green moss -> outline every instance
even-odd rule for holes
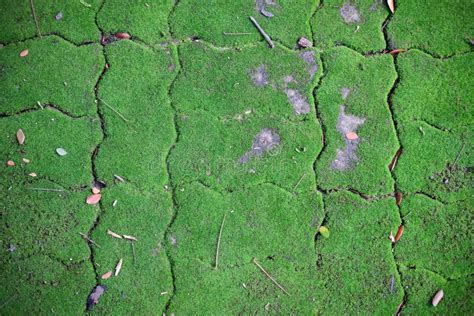
[[[164,233],[171,218],[172,210],[171,194],[163,190],[150,193],[143,192],[134,188],[129,184],[122,184],[102,190],[103,198],[101,202],[102,214],[99,219],[99,223],[92,237],[101,247],[94,249],[94,261],[97,267],[97,272],[101,275],[109,271],[113,271],[119,259],[123,259],[122,268],[118,276],[113,276],[109,279],[99,281],[108,288],[99,304],[93,309],[98,313],[126,315],[131,313],[146,314],[156,314],[163,310],[169,298],[173,292],[173,287],[169,263],[167,259],[163,243]],[[129,240],[114,238],[106,233],[109,229],[115,233],[135,236],[138,240],[133,243],[134,250]],[[112,204],[117,200],[115,208]]]
[[[77,47],[56,36],[46,36],[41,39],[30,40],[6,46],[0,49],[0,84],[2,88],[0,99],[1,113],[14,113],[30,108],[39,107],[38,102],[43,105],[52,104],[75,116],[95,114],[96,110],[94,91],[94,86],[104,66],[104,59],[101,52],[101,47],[95,44]],[[19,57],[20,52],[25,49],[29,49],[29,54],[25,57]]]
[[[386,199],[370,203],[363,200],[358,196],[347,192],[329,194],[325,199],[326,215],[323,225],[327,227],[331,234],[329,238],[318,237],[316,241],[316,253],[318,258],[316,264],[317,285],[319,290],[317,296],[318,309],[321,313],[334,314],[353,314],[362,311],[368,314],[393,314],[403,297],[403,291],[392,254],[391,243],[388,237],[390,232],[398,227],[399,222],[397,209],[392,199]]]
[[[268,5],[267,10],[273,13],[275,17],[269,18],[265,17],[258,12],[255,1],[225,1],[225,5],[217,1],[211,1],[206,4],[199,2],[185,0],[178,3],[170,19],[172,34],[181,39],[196,37],[220,46],[239,46],[263,39],[248,17],[253,16],[272,39],[280,42],[289,47],[295,47],[299,37],[303,36],[310,39],[311,33],[308,22],[317,3],[313,1],[306,0],[297,2],[288,0],[277,0],[278,5],[274,7]],[[224,33],[246,33],[239,35],[224,35]]]
[[[345,47],[339,47],[327,52],[323,56],[326,75],[316,93],[317,105],[325,132],[326,147],[316,164],[317,182],[323,189],[342,188],[352,188],[367,194],[380,194],[393,192],[393,180],[388,170],[388,166],[398,146],[391,115],[387,102],[387,97],[396,77],[392,57],[388,55],[365,57]],[[341,123],[341,106],[345,107],[344,114],[355,116],[364,121],[359,125],[355,131],[358,135],[358,143],[353,142],[348,144],[338,124],[350,127],[352,119],[346,119]],[[343,97],[342,88],[348,88],[350,92],[345,100]],[[347,152],[349,150],[358,157],[352,159]],[[347,159],[349,163],[341,163]]]
[[[180,48],[182,71],[173,87],[172,94],[172,101],[178,112],[177,121],[179,132],[179,140],[170,157],[171,174],[176,183],[198,180],[210,186],[222,189],[230,189],[265,182],[271,182],[290,190],[307,188],[314,185],[312,164],[321,146],[321,136],[314,112],[311,93],[315,80],[321,74],[319,69],[312,79],[307,65],[297,53],[278,48],[271,50],[261,46],[241,51],[232,50],[218,51],[199,44],[188,44]],[[280,145],[260,156],[251,156],[247,163],[239,163],[240,159],[251,149],[255,137],[265,128],[271,129],[280,136]],[[288,84],[288,88],[296,90],[306,99],[309,113],[297,116],[285,93],[284,78],[292,75],[295,81]],[[267,77],[267,84],[257,87],[252,80],[252,75],[259,67],[264,67]],[[318,61],[316,53],[313,58]]]
[[[471,50],[471,46],[470,42],[474,37],[474,22],[469,13],[474,10],[474,2],[459,0],[447,2],[432,0],[419,2],[417,1],[401,1],[396,4],[397,7],[392,19],[387,28],[390,39],[396,47],[403,48],[417,48],[438,56],[446,56],[461,52],[466,52]]]
[[[173,112],[167,96],[168,88],[176,74],[174,68],[167,67],[174,62],[171,52],[159,51],[154,51],[129,41],[120,41],[106,47],[106,53],[110,66],[99,89],[100,104],[100,110],[104,117],[106,132],[106,137],[101,146],[96,162],[99,177],[107,182],[112,182],[114,175],[119,175],[139,187],[149,190],[163,187],[167,180],[167,174],[165,161],[170,147],[176,137],[173,122]],[[108,106],[112,107],[128,120],[124,120]]]
[[[38,110],[17,115],[3,119],[0,128],[2,139],[0,147],[0,154],[3,161],[0,167],[7,178],[11,176],[16,175],[33,186],[36,186],[36,182],[42,180],[50,180],[52,185],[57,184],[66,188],[78,188],[84,185],[88,185],[92,182],[91,163],[91,155],[100,138],[100,125],[97,119],[84,118],[78,119],[71,118],[55,110],[49,109]],[[22,129],[26,137],[24,145],[18,145],[16,135],[17,129]],[[68,153],[64,156],[59,156],[56,151],[57,148],[64,148]],[[6,160],[13,160],[17,166],[11,168],[6,165]],[[37,178],[29,177],[28,173],[37,173]],[[24,163],[23,158],[29,159],[31,163]]]
[[[140,0],[138,1],[106,1],[98,15],[98,23],[102,30],[107,33],[126,32],[139,39],[149,44],[157,44],[163,36],[168,34],[168,21],[167,19],[173,5],[173,0],[157,1],[152,1]]]
[[[100,4],[100,0],[92,0],[82,1],[90,5],[90,7],[85,6],[79,1],[61,1],[35,0],[33,3],[38,21],[40,31],[42,35],[49,34],[59,34],[69,40],[77,44],[86,42],[97,41],[100,36],[99,32],[95,24],[95,16]],[[37,31],[30,3],[30,1],[12,2],[8,0],[0,0],[0,28],[3,30],[0,35],[0,42],[9,42],[27,39],[39,35]],[[61,12],[63,17],[57,21],[56,16]]]
[[[177,188],[177,197],[179,211],[171,229],[169,244],[175,268],[176,291],[170,312],[181,313],[193,313],[205,310],[210,314],[233,313],[263,313],[268,302],[272,310],[283,313],[313,313],[316,306],[313,299],[317,294],[314,284],[315,275],[313,269],[315,260],[313,239],[323,215],[321,199],[317,192],[295,195],[269,184],[257,186],[227,194],[222,194],[211,190],[198,183]],[[284,287],[292,296],[287,296],[264,276],[257,266],[252,263],[254,256]],[[221,237],[218,269],[214,269],[217,240],[222,221],[226,215]]]
[[[402,209],[404,213],[404,233],[401,240],[396,245],[396,260],[404,265],[421,267],[434,271],[451,278],[456,278],[470,273],[472,260],[471,255],[471,243],[473,236],[470,226],[473,220],[473,215],[471,211],[472,200],[445,205],[422,195],[413,195],[405,198],[402,203]]]
[[[470,125],[474,116],[471,101],[474,97],[471,87],[474,81],[466,72],[474,60],[474,55],[469,54],[444,60],[435,59],[419,51],[412,51],[401,55],[398,59],[398,66],[400,73],[400,81],[393,97],[393,107],[398,126],[403,151],[398,161],[395,172],[399,189],[404,192],[425,192],[443,200],[455,201],[471,195],[473,178],[470,168],[474,162],[471,154],[473,145]],[[418,82],[425,82],[421,86]]]
[[[343,45],[348,46],[360,52],[375,51],[384,49],[386,45],[382,29],[382,25],[388,14],[388,9],[385,4],[380,1],[374,0],[358,0],[354,1],[338,0],[325,0],[323,4],[320,6],[311,20],[315,45],[324,49],[332,47],[334,45]],[[340,12],[349,6],[357,10],[358,18],[349,19],[346,21]]]
[[[468,276],[452,280],[446,280],[440,276],[429,271],[418,269],[408,269],[402,270],[403,282],[407,290],[407,300],[401,313],[409,315],[464,315],[472,313],[474,306],[471,294],[474,281],[472,276]],[[432,306],[432,298],[441,288],[444,293],[444,297],[436,308]]]

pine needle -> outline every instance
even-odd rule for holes
[[[226,217],[227,214],[225,213],[222,220],[218,237],[217,245],[216,250],[215,263],[215,267],[213,268],[217,269],[218,265],[219,255],[220,246],[222,233],[224,225],[224,224]]]
[[[279,288],[283,291],[286,295],[291,296],[282,285],[279,284],[264,268],[257,262],[255,258],[253,258],[253,262],[268,278]]]
[[[36,14],[34,5],[33,0],[30,0],[30,4],[31,8],[35,23],[38,33],[39,37],[42,38],[42,36]]]

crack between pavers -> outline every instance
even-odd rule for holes
[[[454,277],[443,275],[442,273],[423,267],[419,266],[412,264],[414,265],[403,265],[405,269],[411,270],[415,270],[424,271],[434,275],[436,275],[440,277],[446,282],[455,281],[464,278],[474,276],[474,273],[468,273],[462,274]]]
[[[66,42],[76,47],[80,47],[95,44],[99,44],[99,41],[95,41],[87,40],[78,44],[72,41],[61,34],[62,33],[56,32],[50,32],[46,34],[43,34],[41,37],[37,35],[19,40],[15,41],[7,42],[0,42],[0,45],[4,45],[2,46],[5,47],[12,45],[22,44],[28,41],[35,40],[41,40],[46,37],[51,37],[55,36],[60,38]]]
[[[104,77],[108,69],[109,62],[105,50],[105,46],[102,46],[102,53],[104,57],[104,67],[94,87],[95,101],[97,109],[97,115],[100,120],[101,129],[102,133],[102,138],[96,146],[91,155],[91,171],[94,181],[99,181],[97,170],[96,162],[96,158],[101,146],[107,135],[105,123],[105,119],[103,115],[100,110],[100,106],[99,89],[100,84]],[[97,265],[95,261],[95,252],[94,245],[89,241],[87,241],[90,251],[90,257],[89,257],[96,279],[96,283],[94,287],[100,285],[100,278],[99,274],[97,270]],[[104,206],[102,201],[99,201],[98,206],[99,210],[91,228],[86,235],[91,236],[99,224],[102,215],[104,211]],[[103,0],[98,9],[95,15],[95,23],[99,31],[102,33],[102,29],[100,27],[98,23],[98,15],[105,3],[105,0]],[[86,312],[87,310],[87,304],[85,304]]]
[[[178,115],[176,107],[173,100],[172,93],[173,88],[179,77],[183,68],[183,64],[180,55],[180,49],[178,45],[174,45],[175,61],[177,65],[176,74],[168,88],[169,105],[173,112],[173,122],[175,133],[175,138],[169,149],[168,153],[165,160],[166,164],[168,179],[170,186],[172,200],[173,212],[165,231],[163,243],[166,256],[169,263],[173,291],[169,297],[162,312],[162,315],[167,315],[169,311],[172,302],[176,294],[176,285],[175,262],[171,255],[170,246],[168,239],[171,235],[171,229],[177,217],[178,211],[178,202],[176,192],[176,187],[173,182],[171,174],[170,160],[170,156],[177,143],[179,140],[180,132],[178,122]],[[170,11],[167,19],[168,25],[168,32],[171,38],[173,37],[173,33],[170,22],[170,18],[174,13],[179,3],[179,0],[175,0],[173,7]]]
[[[393,127],[398,143],[398,148],[394,155],[398,159],[399,155],[403,154],[403,149],[398,128],[398,123],[395,117],[393,102],[393,96],[397,88],[400,81],[400,75],[397,62],[398,55],[393,55],[393,63],[396,74],[397,75],[387,97],[387,103],[393,125]],[[407,301],[407,293],[404,288],[402,280],[402,274],[400,268],[400,263],[397,262],[395,254],[395,249],[396,243],[392,243],[392,256],[400,282],[400,286],[402,291],[402,301],[395,312],[396,316],[401,314],[405,304]],[[389,35],[387,31],[387,27],[393,17],[393,13],[390,13],[382,24],[382,30],[386,46],[386,50],[389,51],[392,49]],[[390,163],[388,168],[393,180],[393,192],[398,192],[397,178],[394,173],[394,169],[396,168],[396,164],[392,166],[390,171]],[[397,204],[397,212],[400,223],[403,225],[404,221],[401,211],[401,207]]]
[[[2,118],[6,118],[24,114],[37,111],[41,111],[47,109],[57,112],[71,119],[81,119],[89,117],[86,115],[76,115],[69,112],[60,108],[60,107],[52,103],[47,103],[45,104],[37,104],[31,107],[23,109],[19,111],[12,113],[4,112],[0,113],[0,119]]]

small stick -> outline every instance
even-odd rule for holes
[[[131,243],[133,258],[133,261],[135,264],[136,260],[136,255],[135,250],[134,243],[133,241],[129,242]]]
[[[291,296],[285,289],[285,288],[278,283],[261,265],[257,262],[255,258],[253,258],[253,262],[268,278],[278,287],[286,294],[289,296]]]
[[[452,170],[458,161],[463,150],[464,150],[465,145],[463,142],[463,144],[457,155],[453,164],[450,168],[450,170]]]
[[[293,189],[294,190],[298,187],[301,182],[306,175],[306,173],[304,173],[296,184]]]
[[[35,23],[38,33],[40,38],[42,38],[42,35],[40,30],[39,25],[36,14],[34,5],[33,0],[30,0],[30,4],[31,8]]]
[[[215,263],[215,267],[213,268],[217,269],[218,265],[219,254],[221,239],[221,237],[227,213],[225,213],[222,220],[218,237],[217,245],[216,250]]]
[[[65,192],[67,191],[62,189],[58,189],[42,188],[28,188],[28,190],[46,191],[59,192]]]
[[[86,240],[93,244],[99,248],[101,248],[100,245],[95,242],[91,239],[85,234],[81,232],[79,234]]]
[[[224,35],[234,36],[235,34],[235,36],[244,35],[250,35],[253,33],[243,32],[223,32]]]
[[[126,122],[128,122],[130,121],[126,118],[119,112],[107,103],[102,99],[99,98],[100,101],[104,103],[107,107],[113,111],[121,118]]]
[[[249,18],[260,33],[268,43],[271,48],[274,48],[275,46],[271,38],[270,37],[263,29],[258,23],[251,15]]]

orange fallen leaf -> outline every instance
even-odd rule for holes
[[[25,49],[21,51],[19,55],[21,58],[22,56],[22,58],[27,56],[29,52],[29,50],[27,49]]]
[[[7,163],[8,166],[13,167],[15,166],[15,162],[11,160],[8,160]]]
[[[100,189],[96,188],[98,187],[93,187],[92,189],[92,193],[95,194],[99,194],[100,193]]]
[[[101,276],[101,279],[109,279],[112,275],[112,271],[109,271],[105,273]]]
[[[402,200],[403,194],[401,192],[397,192],[395,195],[396,201],[396,205],[399,206],[400,206]]]
[[[86,200],[86,202],[87,204],[92,205],[96,204],[100,201],[101,197],[101,195],[99,194],[93,194],[89,196],[88,196]]]
[[[120,259],[117,264],[115,268],[115,276],[119,276],[118,275],[121,270],[123,262],[123,259]]]
[[[23,145],[25,140],[25,135],[22,129],[18,129],[16,133],[17,140],[19,144],[19,145]]]
[[[387,3],[392,14],[395,12],[395,5],[394,0],[387,0]]]
[[[392,55],[395,55],[399,53],[405,52],[408,50],[404,49],[395,49],[388,52]]]
[[[398,242],[402,235],[404,231],[404,226],[402,225],[400,225],[397,232],[395,236],[395,243]]]
[[[345,135],[348,140],[354,140],[358,139],[358,135],[354,132],[347,132],[349,133],[345,133],[347,134]]]

